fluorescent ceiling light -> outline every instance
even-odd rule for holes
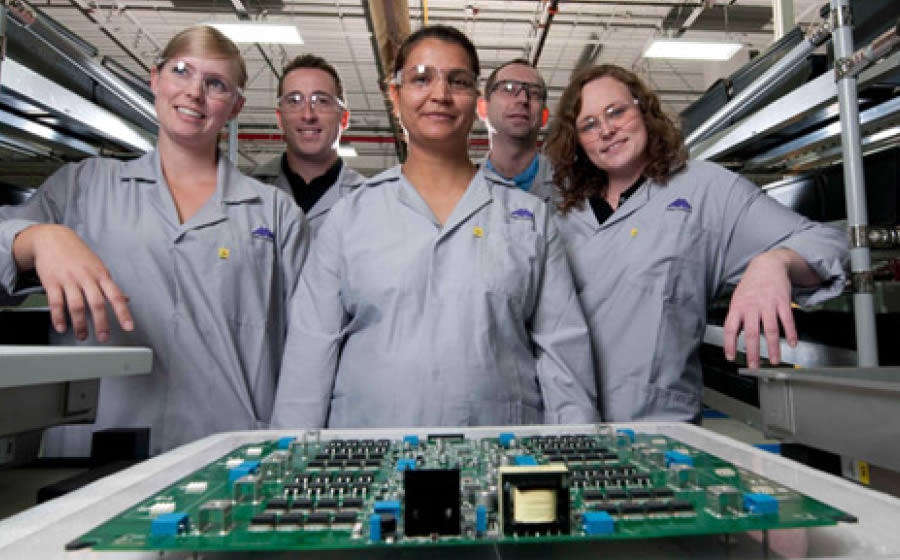
[[[234,24],[214,23],[207,24],[216,28],[236,43],[265,43],[288,44],[303,44],[303,41],[295,25],[283,25],[248,23]]]
[[[358,154],[354,147],[349,145],[339,145],[337,152],[339,157],[357,157]]]
[[[743,44],[735,42],[707,41],[699,41],[676,39],[655,39],[643,53],[644,58],[661,58],[695,60],[713,60],[722,61],[729,60],[740,50]]]

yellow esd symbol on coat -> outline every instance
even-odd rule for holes
[[[480,238],[484,236],[484,229],[478,226],[473,227],[473,235],[478,238]]]
[[[224,260],[229,258],[230,256],[230,250],[226,248],[219,248],[218,251],[218,256],[219,258]]]

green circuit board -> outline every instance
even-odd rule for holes
[[[473,439],[453,434],[407,436],[402,439],[321,439],[318,433],[242,446],[137,504],[67,545],[69,549],[214,551],[359,549],[369,547],[412,547],[617,539],[639,539],[832,525],[855,520],[850,515],[669,437],[601,426],[593,433],[527,436],[504,432],[497,437]]]

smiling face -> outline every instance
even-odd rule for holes
[[[245,100],[236,90],[235,84],[239,78],[233,61],[226,58],[208,58],[199,56],[186,55],[172,57],[159,68],[153,68],[151,72],[151,88],[155,96],[155,107],[160,125],[160,142],[170,141],[188,148],[205,148],[216,144],[218,135],[228,120],[237,116]],[[233,94],[223,98],[220,94],[222,88],[231,86]]]
[[[527,94],[524,89],[513,96],[497,89],[492,92],[485,92],[489,97],[484,99],[482,111],[490,128],[494,134],[506,136],[518,140],[526,140],[535,139],[542,125],[544,98]],[[521,64],[511,64],[498,71],[495,84],[500,84],[507,80],[513,80],[524,83],[541,85],[541,81],[535,69],[529,66]]]
[[[337,144],[341,133],[346,124],[349,113],[342,108],[338,110],[324,109],[320,106],[313,110],[308,101],[311,94],[328,94],[333,99],[337,99],[338,94],[336,84],[332,76],[324,70],[313,68],[299,68],[291,71],[283,78],[282,96],[297,92],[303,94],[304,102],[298,110],[290,110],[283,104],[276,110],[279,125],[283,132],[288,151],[300,160],[321,161],[336,157]]]
[[[464,48],[454,43],[432,38],[420,40],[412,47],[401,71],[407,76],[418,66],[431,67],[437,70],[441,75],[435,78],[429,87],[421,87],[411,84],[392,85],[390,89],[391,98],[409,138],[410,147],[443,145],[453,147],[467,146],[468,139],[475,117],[477,93],[475,89],[463,90],[451,88],[447,78],[449,72],[462,69],[471,73],[473,64]]]
[[[578,142],[592,163],[599,168],[606,171],[611,181],[615,178],[637,178],[649,162],[646,152],[648,136],[646,127],[640,109],[634,102],[634,97],[626,85],[612,77],[605,76],[593,80],[584,85],[581,92],[581,109],[576,118],[575,127],[579,132]],[[622,115],[617,111],[626,111]]]

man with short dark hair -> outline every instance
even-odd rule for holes
[[[546,124],[549,114],[546,104],[547,92],[544,81],[535,68],[525,59],[515,59],[501,65],[491,73],[486,83],[483,97],[478,101],[478,114],[487,125],[490,139],[490,151],[484,161],[485,167],[523,189],[548,202],[553,193],[552,168],[548,160],[537,152],[537,139],[540,128]]]
[[[257,168],[252,175],[256,178],[293,194],[295,200],[305,213],[314,237],[327,212],[339,198],[365,182],[365,177],[344,164],[336,151],[341,132],[347,128],[350,113],[345,100],[340,78],[334,67],[321,57],[309,53],[297,57],[286,66],[279,81],[276,114],[285,139],[286,149],[284,154]]]

